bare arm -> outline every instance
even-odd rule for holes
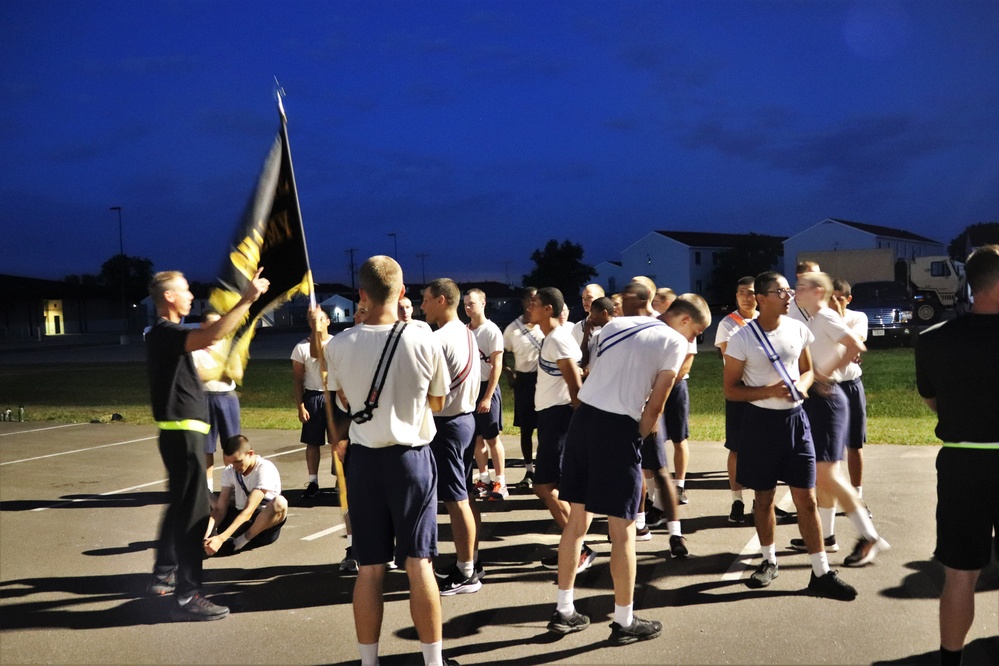
[[[688,375],[694,361],[694,354],[688,353],[685,358],[677,374],[678,378],[682,378]]]
[[[225,541],[231,537],[238,529],[251,518],[265,496],[264,491],[259,488],[255,488],[250,493],[247,499],[246,505],[234,519],[224,532],[216,536],[205,540],[204,547],[206,553],[210,555],[214,555]]]
[[[309,414],[304,404],[304,380],[306,369],[304,364],[297,361],[292,361],[293,371],[293,393],[295,400],[299,421],[305,424],[309,419]]]
[[[433,413],[438,413],[444,408],[445,400],[446,396],[438,396],[428,395],[428,403]]]
[[[557,364],[568,387],[570,398],[570,403],[574,408],[579,406],[579,402],[577,395],[582,383],[579,368],[575,361],[571,357],[557,360]]]
[[[223,315],[216,321],[203,328],[192,329],[186,337],[185,344],[185,351],[190,352],[207,347],[226,336],[237,328],[253,303],[264,293],[269,289],[269,280],[260,277],[264,268],[260,268],[245,289],[239,302],[228,312]]]
[[[845,347],[845,351],[840,358],[839,362],[825,372],[815,369],[814,374],[816,381],[828,382],[831,375],[846,368],[855,359],[863,352],[868,349],[856,334],[851,332],[844,335],[838,342]]]
[[[663,410],[666,401],[678,375],[670,370],[662,370],[656,375],[650,395],[645,405],[639,421],[639,433],[642,438],[647,437],[651,432],[655,431],[658,420]]]
[[[490,371],[487,385],[483,399],[478,406],[477,412],[481,413],[488,413],[490,408],[492,397],[499,382],[503,369],[503,351],[495,351],[490,356]]]

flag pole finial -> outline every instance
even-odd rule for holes
[[[282,101],[282,98],[286,96],[286,93],[284,89],[280,84],[276,76],[274,77],[275,85],[274,93],[277,101],[278,108],[282,121],[286,123],[286,116]]]

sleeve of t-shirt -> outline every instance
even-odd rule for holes
[[[308,343],[308,339],[295,345],[290,356],[291,360],[304,364],[306,363],[306,357],[311,354]]]
[[[504,340],[503,335],[499,332],[498,327],[494,329],[490,329],[485,342],[486,342],[485,347],[481,350],[487,357],[491,357],[492,353],[504,351]]]
[[[736,331],[728,341],[725,354],[737,360],[744,361],[748,359],[748,341],[749,335],[743,333],[747,327],[743,327],[738,331]]]
[[[583,328],[585,321],[585,319],[581,321],[574,324],[571,331],[573,340],[575,341],[577,345],[581,345],[583,337]]]
[[[839,342],[845,336],[849,335],[853,332],[844,319],[837,314],[835,314],[830,311],[831,315],[826,318],[826,324],[833,340]]]
[[[512,329],[515,324],[511,324],[506,327],[503,333],[503,342],[505,351],[513,351],[513,334]]]
[[[333,337],[324,348],[323,353],[325,358],[328,371],[327,378],[327,384],[328,390],[332,392],[342,388],[337,372],[339,364],[335,363],[334,360],[338,346],[336,337]]]
[[[581,349],[577,343],[573,340],[571,336],[553,336],[555,360],[570,358],[577,362],[581,360],[582,354]]]
[[[866,341],[868,337],[868,330],[869,322],[866,313],[847,310],[848,313],[852,312],[851,318],[849,324],[851,329],[860,337],[862,341]]]
[[[437,397],[446,396],[449,391],[449,386],[451,379],[444,357],[443,349],[437,335],[429,334],[428,350],[431,367],[431,379],[428,394]]]
[[[221,487],[235,487],[236,483],[232,466],[227,466],[222,470],[221,481]]]
[[[677,373],[682,365],[688,353],[688,341],[675,338],[671,336],[667,341],[662,363],[659,370],[669,370]]]
[[[696,341],[696,337],[694,341],[689,341],[688,344],[687,354],[697,354],[698,350]]]
[[[275,465],[271,464],[261,465],[260,473],[255,488],[262,490],[266,495],[271,494],[275,494],[280,486],[280,475]]]
[[[714,346],[719,347],[724,343],[728,342],[734,333],[732,328],[733,324],[730,317],[726,316],[719,321],[716,332]]]

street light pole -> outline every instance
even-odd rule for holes
[[[393,237],[394,245],[394,254],[393,258],[398,262],[398,255],[397,236],[396,232],[391,232],[386,235]]]
[[[421,259],[422,284],[426,285],[425,272],[425,259],[428,255],[428,253],[420,253],[415,256]]]
[[[108,209],[112,211],[117,211],[118,215],[119,229],[119,239],[120,259],[119,261],[121,290],[122,312],[123,333],[127,333],[128,329],[127,318],[127,310],[125,294],[125,276],[126,262],[123,247],[122,206],[115,206]]]

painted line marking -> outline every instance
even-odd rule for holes
[[[741,579],[746,571],[751,568],[751,561],[760,551],[761,546],[758,535],[754,528],[754,533],[751,539],[747,542],[726,572],[720,579],[724,581],[729,581]],[[786,510],[793,507],[793,503],[787,501],[790,496],[790,491],[788,490],[781,499],[775,501],[775,505]]]
[[[329,535],[345,529],[345,524],[339,524],[332,527],[301,538],[300,540],[307,541],[312,541]]]
[[[66,424],[41,428],[5,433],[0,434],[0,437],[32,433],[55,429],[85,425],[90,425],[86,423],[74,423],[72,424]]]
[[[96,450],[104,448],[156,439],[156,436],[118,442],[86,448],[79,449],[58,453],[50,454],[24,459],[11,461],[0,463],[1,466],[50,458],[65,455]]]

